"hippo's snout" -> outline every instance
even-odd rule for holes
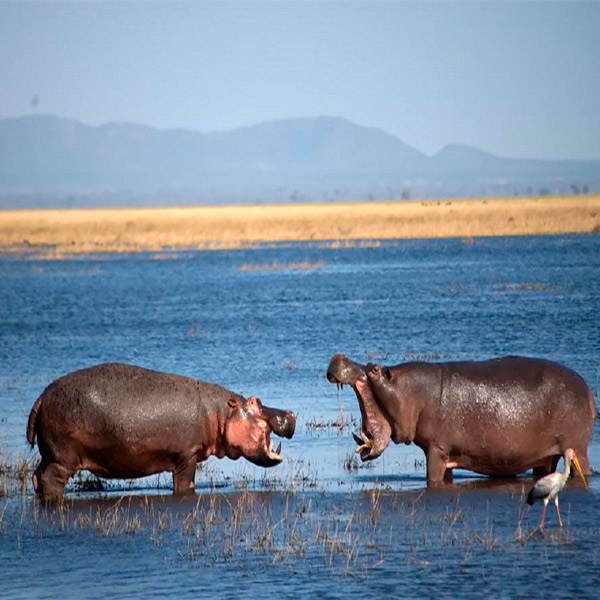
[[[267,420],[272,431],[279,437],[292,438],[295,431],[296,419],[294,413],[288,410],[283,410],[271,408],[263,405],[262,410],[263,417]]]
[[[355,363],[342,354],[335,354],[330,361],[327,371],[326,376],[329,382],[341,385],[354,385],[357,380],[366,380],[366,370],[365,366]]]
[[[284,437],[289,439],[293,437],[295,430],[296,422],[296,418],[293,412],[289,411],[278,411],[271,409],[275,414],[269,416],[268,421],[270,426],[274,433],[280,437]]]

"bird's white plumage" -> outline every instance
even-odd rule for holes
[[[544,499],[553,500],[565,486],[567,478],[563,476],[565,474],[556,472],[545,476],[536,482],[530,493],[532,497],[533,501]]]

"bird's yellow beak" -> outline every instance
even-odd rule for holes
[[[576,455],[573,452],[573,463],[580,477],[583,482],[585,488],[587,489],[588,485],[584,475],[581,468],[580,464]]]

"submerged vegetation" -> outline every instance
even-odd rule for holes
[[[0,498],[6,496],[12,496],[19,493],[26,494],[36,458],[27,458],[21,455],[14,461],[9,460],[4,454],[0,452]]]
[[[244,263],[238,268],[242,272],[280,271],[309,271],[321,269],[325,266],[325,262],[321,260],[313,262],[305,261],[282,263],[276,260],[269,263]]]
[[[342,433],[358,429],[360,426],[360,422],[352,413],[344,414],[343,406],[341,403],[338,415],[335,419],[326,419],[322,417],[312,416],[306,423],[306,431],[312,434],[322,431],[329,431],[333,430]]]
[[[45,507],[28,493],[0,504],[0,534],[5,537],[16,530],[41,540],[58,532],[65,536],[80,535],[85,532],[103,537],[137,536],[138,541],[159,549],[166,558],[194,565],[241,564],[258,560],[265,566],[291,565],[295,570],[304,564],[312,568],[325,569],[336,575],[367,578],[383,568],[399,573],[416,569],[435,572],[449,568],[480,567],[486,554],[504,553],[515,557],[533,545],[572,545],[576,535],[568,525],[564,531],[541,532],[529,526],[528,513],[523,508],[523,493],[509,496],[515,511],[506,515],[506,501],[503,509],[492,508],[493,497],[462,493],[388,492],[375,485],[371,490],[343,495],[304,491],[262,492],[242,491],[227,493],[210,490],[195,497],[175,498],[168,496],[129,496],[83,499],[67,499],[62,505]]]

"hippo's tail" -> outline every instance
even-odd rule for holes
[[[26,436],[28,442],[33,449],[35,439],[36,431],[36,424],[37,416],[41,405],[42,399],[41,395],[36,401],[33,406],[29,415],[28,421],[27,425]]]

